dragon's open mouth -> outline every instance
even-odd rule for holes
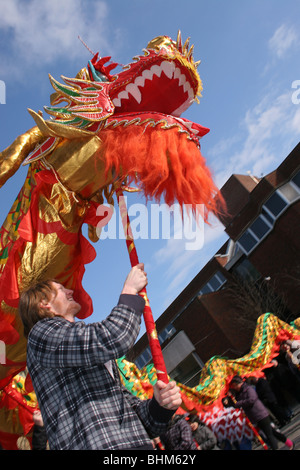
[[[180,63],[175,60],[169,61],[165,60],[161,60],[152,65],[154,61],[150,61],[150,67],[142,70],[131,83],[127,84],[123,89],[111,90],[111,97],[117,113],[151,111],[166,114],[171,114],[178,117],[189,107],[196,97],[192,82],[191,77],[184,73]]]
[[[189,39],[183,45],[179,34],[176,43],[166,36],[154,38],[144,50],[144,54],[133,58],[134,62],[124,66],[121,72],[112,76],[109,71],[119,64],[112,63],[106,66],[105,64],[111,57],[98,58],[98,53],[89,61],[88,68],[82,69],[77,75],[75,79],[62,77],[66,85],[61,84],[50,76],[51,83],[56,91],[51,100],[52,107],[45,107],[46,111],[55,117],[55,122],[47,123],[46,127],[51,127],[55,135],[63,135],[59,126],[74,126],[80,130],[81,137],[84,129],[88,128],[87,132],[94,131],[90,123],[106,122],[112,116],[120,118],[125,114],[135,115],[135,119],[141,114],[150,113],[160,115],[169,115],[176,119],[200,96],[202,88],[201,80],[197,70],[200,61],[195,62],[193,58],[193,46],[189,49]],[[66,101],[67,105],[59,108],[54,106]],[[36,120],[41,120],[40,116],[35,116]],[[160,119],[158,115],[157,123]]]

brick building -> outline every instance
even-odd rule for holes
[[[300,143],[276,169],[265,177],[259,178],[248,175],[232,175],[224,185],[221,190],[227,204],[227,215],[220,218],[229,239],[178,296],[157,320],[156,325],[168,373],[174,379],[189,386],[194,386],[199,383],[199,375],[204,363],[216,354],[231,358],[241,357],[248,351],[252,341],[253,331],[242,327],[237,310],[237,303],[232,291],[232,278],[262,287],[267,285],[284,306],[285,321],[290,321],[300,315],[300,171]],[[146,333],[135,345],[127,358],[141,368],[152,360]]]

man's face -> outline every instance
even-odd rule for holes
[[[231,384],[231,388],[236,391],[239,391],[241,388],[243,384],[243,382],[239,383],[233,383]]]
[[[53,292],[47,306],[48,306],[51,312],[55,315],[64,317],[70,321],[74,321],[74,319],[78,312],[80,311],[81,307],[73,298],[73,291],[64,287],[64,286],[58,283],[53,282]]]
[[[198,426],[198,423],[196,422],[192,422],[191,424],[191,428],[193,432],[197,430]]]

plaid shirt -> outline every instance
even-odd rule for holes
[[[73,323],[61,317],[43,319],[34,325],[28,338],[27,355],[27,364],[42,414],[51,450],[66,449],[86,450],[91,449],[111,450],[120,449],[152,448],[148,435],[156,436],[162,433],[174,412],[160,407],[154,398],[150,400],[141,400],[130,393],[121,383],[115,359],[123,356],[133,345],[138,334],[145,301],[141,297],[122,294],[118,304],[103,322],[88,324],[80,321]],[[107,363],[112,365],[111,372]]]

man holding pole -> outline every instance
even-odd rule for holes
[[[167,423],[181,403],[180,391],[175,382],[157,381],[152,399],[141,400],[134,396],[122,386],[115,360],[127,353],[134,343],[138,335],[145,302],[138,293],[147,285],[147,277],[142,263],[132,268],[126,279],[117,305],[103,322],[88,324],[74,320],[81,307],[73,298],[73,292],[55,281],[42,282],[22,293],[18,309],[24,325],[24,335],[28,337],[27,356],[27,366],[41,410],[51,450],[92,450],[153,450],[150,438],[164,433]]]

